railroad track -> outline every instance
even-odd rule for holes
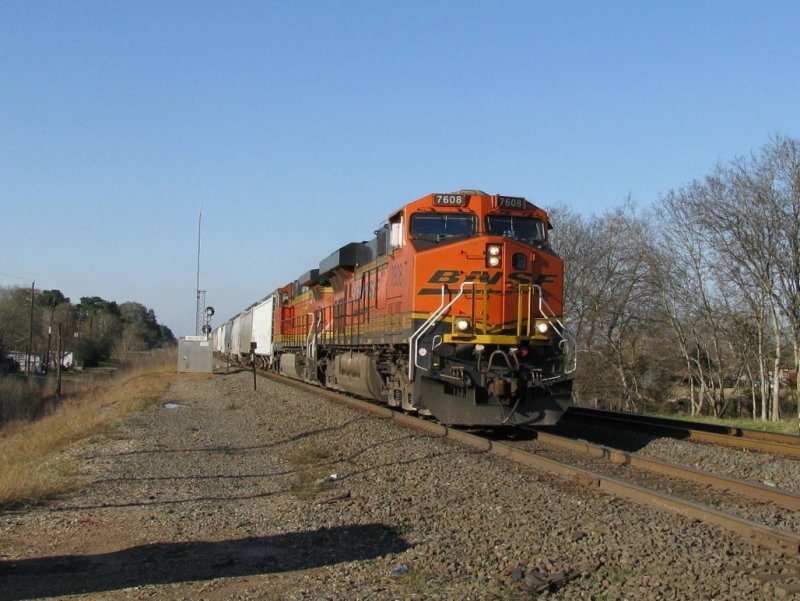
[[[548,434],[536,432],[536,440],[549,447],[569,451],[573,459],[562,460],[545,456],[540,449],[525,448],[527,443],[501,441],[474,433],[448,427],[432,421],[405,414],[382,406],[267,372],[259,372],[264,376],[282,383],[305,390],[376,416],[392,420],[401,425],[423,431],[430,435],[449,439],[472,448],[504,457],[517,463],[563,477],[588,487],[644,505],[679,514],[688,518],[716,525],[754,543],[795,557],[800,556],[800,534],[778,528],[717,509],[710,505],[630,482],[605,470],[601,472],[574,465],[574,459],[579,454],[604,460],[607,464],[618,468],[633,467],[666,477],[692,482],[701,489],[709,487],[794,511],[800,508],[800,495],[678,466]]]
[[[770,486],[766,486],[748,481],[715,474],[672,463],[565,437],[547,433],[535,431],[536,440],[549,447],[556,448],[602,460],[613,466],[627,467],[700,485],[703,489],[729,492],[753,501],[768,503],[794,511],[800,511],[800,494]]]
[[[800,458],[800,436],[796,435],[767,432],[696,422],[630,413],[609,411],[577,407],[571,407],[561,420],[567,423],[590,423],[595,426],[601,423],[620,429],[632,427],[639,430],[696,442],[715,444],[796,458]]]

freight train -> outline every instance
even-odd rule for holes
[[[392,213],[370,241],[347,243],[294,281],[285,284],[212,331],[213,350],[238,362],[251,362],[296,379],[370,399],[410,412],[432,416],[446,425],[491,426],[554,425],[570,404],[574,351],[563,322],[563,262],[548,243],[550,226],[547,213],[522,197],[491,195],[475,189],[429,194]]]

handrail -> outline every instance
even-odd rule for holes
[[[572,355],[572,366],[569,368],[565,368],[564,373],[566,375],[575,371],[577,367],[577,358],[575,350],[577,348],[574,337],[571,336],[569,331],[561,319],[557,317],[551,307],[545,300],[541,287],[538,285],[531,286],[537,289],[539,301],[539,313],[549,321],[547,322],[557,324],[559,329],[554,328],[561,339],[560,347],[565,344],[573,350]],[[546,308],[550,315],[545,314],[543,307]],[[551,379],[558,379],[556,378],[548,378]],[[565,355],[567,354],[565,349]]]
[[[316,339],[314,335],[314,312],[307,312],[306,315],[311,317],[309,325],[309,331],[306,338],[306,356],[314,360],[316,359]],[[314,353],[312,356],[312,349]]]
[[[532,294],[532,284],[518,284],[517,305],[517,324],[516,333],[517,337],[522,336],[522,323],[524,300],[523,296],[526,292],[528,296],[527,302],[526,327],[526,336],[530,336],[531,330],[531,326]]]
[[[324,336],[331,326],[332,322],[325,323],[324,316],[322,312],[320,312],[317,322],[315,333],[315,342],[321,339],[323,340],[323,346],[324,344]]]
[[[464,293],[464,287],[468,285],[474,285],[475,281],[464,281],[460,286],[459,291],[449,303],[445,306],[445,294],[446,286],[442,284],[441,303],[438,309],[431,314],[428,318],[409,338],[409,370],[408,372],[409,382],[413,381],[414,368],[417,367],[426,371],[428,370],[417,363],[417,351],[419,339],[441,318]]]
[[[441,311],[445,303],[445,294],[446,286],[442,284],[441,293],[441,300],[439,308],[436,309],[420,327],[418,330],[411,334],[409,338],[409,363],[408,374],[409,382],[413,381],[413,368],[415,364],[415,357],[416,353],[415,346],[416,338],[422,335],[419,333],[423,331],[435,317],[438,312]]]

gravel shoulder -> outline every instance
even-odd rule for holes
[[[90,441],[69,450],[84,461],[88,485],[84,490],[38,506],[0,513],[0,601],[52,597],[91,599],[563,599],[771,599],[793,595],[784,583],[800,582],[800,561],[753,546],[713,527],[635,505],[458,445],[402,428],[261,377],[255,392],[250,372],[221,374],[209,380],[175,382],[163,401],[122,424],[111,436]]]

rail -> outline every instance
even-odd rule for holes
[[[592,457],[603,458],[616,465],[625,465],[665,476],[674,477],[713,488],[738,494],[762,502],[769,502],[794,511],[800,510],[800,495],[792,492],[739,479],[714,474],[615,449],[536,430],[536,439],[544,444],[583,454]]]
[[[800,458],[800,436],[786,434],[762,432],[711,424],[707,424],[631,413],[608,411],[573,406],[569,408],[563,419],[567,420],[588,421],[596,423],[600,421],[626,427],[633,426],[639,429],[653,431],[672,437],[699,442],[715,444]]]

